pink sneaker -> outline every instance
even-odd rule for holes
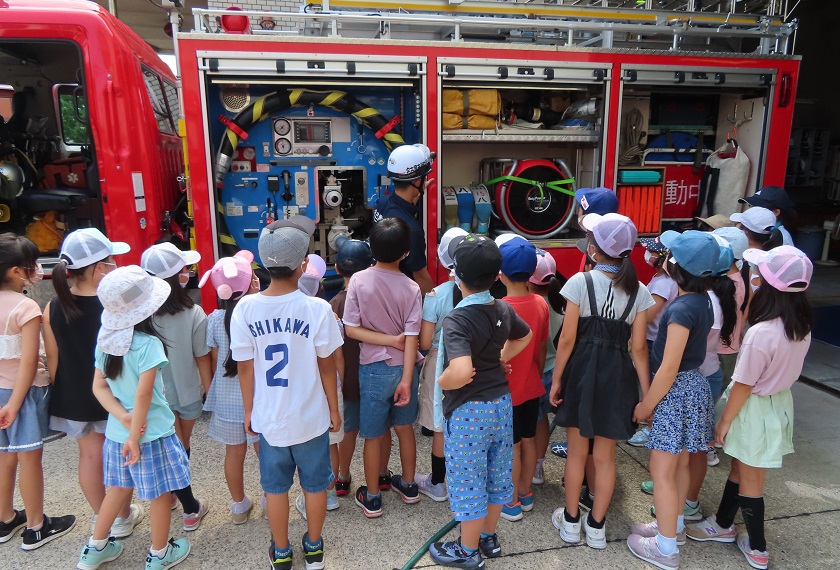
[[[204,500],[198,500],[199,504],[199,510],[197,513],[185,514],[183,516],[183,530],[187,532],[194,531],[199,528],[202,520],[207,514],[209,511],[209,506]]]
[[[627,544],[630,551],[634,556],[651,564],[663,570],[675,570],[679,568],[680,560],[680,554],[678,550],[673,554],[669,555],[662,554],[659,548],[655,537],[645,537],[635,534],[631,534],[627,540]]]
[[[655,537],[659,533],[658,524],[656,520],[648,523],[642,523],[634,525],[631,530],[631,534],[635,534],[644,537]],[[676,537],[678,547],[686,544],[686,532],[685,528],[682,532],[678,532]]]
[[[708,541],[712,541],[724,543],[734,543],[737,539],[737,532],[734,526],[727,528],[723,528],[717,524],[715,515],[711,515],[701,522],[686,526],[686,533],[688,537],[695,541],[703,542]]]
[[[738,541],[739,548],[752,568],[763,570],[767,569],[769,561],[769,553],[766,551],[751,550],[750,545],[749,536],[745,534]]]

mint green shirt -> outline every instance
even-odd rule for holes
[[[168,405],[164,395],[164,386],[160,370],[169,363],[162,343],[157,337],[135,332],[129,351],[123,358],[123,369],[117,379],[106,379],[113,394],[129,413],[133,410],[140,377],[143,372],[156,368],[156,374],[151,403],[147,416],[147,426],[145,432],[139,443],[145,443],[175,434],[174,423],[175,417]],[[125,443],[128,438],[130,430],[122,425],[116,417],[110,414],[107,421],[105,437],[119,443]],[[105,354],[97,347],[95,353],[96,369],[104,370]]]

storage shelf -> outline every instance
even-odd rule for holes
[[[574,129],[554,130],[502,130],[498,131],[490,130],[457,129],[443,131],[442,138],[444,142],[574,142],[597,143],[600,139],[599,135],[592,131],[583,131]]]

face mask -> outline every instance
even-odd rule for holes
[[[459,276],[456,274],[454,278],[455,283],[458,288],[460,289],[461,284],[461,280]]]
[[[116,269],[116,263],[108,262],[104,261],[100,261],[99,264],[108,267],[107,271],[100,271],[99,273],[104,276],[111,272],[115,267]]]
[[[180,273],[179,276],[179,284],[182,289],[186,287],[189,281],[190,277],[190,272],[185,272],[187,273]]]
[[[44,276],[44,272],[43,268],[40,263],[36,263],[35,268],[29,272],[28,278],[19,278],[30,285],[34,285],[42,281]]]

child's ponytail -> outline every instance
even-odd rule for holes
[[[230,326],[232,313],[234,309],[243,295],[241,292],[233,292],[232,299],[222,300],[223,310],[225,311],[224,322],[225,331],[228,339],[228,343],[230,343]],[[238,373],[237,366],[237,362],[232,357],[232,352],[229,345],[227,357],[223,365],[224,369],[224,377],[236,377]]]
[[[639,283],[634,265],[630,260],[628,256],[620,258],[620,264],[619,269],[614,278],[615,286],[625,292],[628,296],[633,297],[638,291],[639,287]]]
[[[79,318],[83,315],[82,311],[78,308],[74,297],[70,290],[69,276],[77,277],[81,277],[87,268],[77,269],[68,269],[66,260],[60,260],[54,267],[52,271],[52,281],[57,297],[58,303],[64,315],[66,322],[69,323]]]
[[[560,291],[565,281],[561,282],[556,275],[552,275],[546,284],[546,298],[551,309],[558,314],[564,314],[566,306],[566,298],[561,295]]]
[[[735,283],[726,275],[715,278],[712,287],[712,291],[719,300],[723,315],[723,322],[720,334],[720,339],[726,347],[731,347],[732,337],[734,333],[737,322],[737,312],[739,308],[736,301],[735,294],[736,294]]]

